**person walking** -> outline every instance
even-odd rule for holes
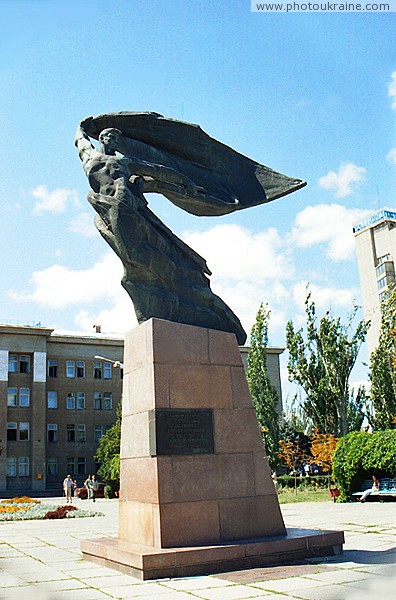
[[[87,491],[87,498],[89,499],[92,497],[91,492],[92,488],[91,481],[91,476],[90,473],[84,483],[84,486]]]
[[[69,473],[65,479],[64,478],[63,485],[64,493],[66,497],[66,502],[68,503],[72,503],[72,495],[74,484],[73,479],[72,481],[71,477]]]
[[[94,503],[96,500],[96,493],[98,490],[98,486],[99,488],[98,482],[96,479],[95,475],[92,475],[91,480],[91,496]]]

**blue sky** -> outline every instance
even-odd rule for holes
[[[199,124],[207,133],[263,164],[309,183],[305,189],[269,204],[219,218],[197,218],[182,212],[157,195],[150,196],[149,205],[172,230],[205,256],[212,273],[212,288],[234,309],[249,332],[261,301],[271,306],[270,343],[283,346],[287,319],[302,325],[306,283],[310,283],[318,308],[342,314],[361,299],[351,223],[382,206],[395,207],[396,140],[395,135],[396,91],[395,14],[251,13],[249,0],[154,0],[16,1],[0,0],[2,31],[0,39],[0,123],[3,139],[0,178],[3,251],[0,322],[38,323],[59,329],[92,331],[92,325],[100,321],[104,331],[123,332],[135,324],[132,304],[120,285],[121,267],[92,224],[94,214],[85,198],[89,188],[72,140],[78,121],[90,115],[121,110],[156,111],[168,117]]]

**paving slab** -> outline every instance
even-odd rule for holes
[[[116,599],[135,600],[159,599],[164,600],[234,600],[252,598],[319,600],[371,600],[374,595],[381,600],[395,599],[396,573],[391,567],[396,564],[396,551],[395,506],[391,503],[380,505],[335,504],[331,502],[281,506],[286,526],[346,530],[345,550],[342,555],[299,561],[292,564],[250,569],[211,576],[190,577],[141,582],[129,575],[121,575],[117,571],[81,560],[80,540],[101,536],[117,537],[118,525],[118,501],[99,500],[95,507],[81,502],[82,508],[100,510],[105,516],[47,522],[40,521],[18,522],[0,522],[0,600],[9,600],[25,598],[32,600],[75,600],[77,593],[83,595],[84,600]],[[44,502],[62,504],[64,500],[50,498]]]

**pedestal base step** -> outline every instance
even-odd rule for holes
[[[222,545],[167,548],[158,548],[134,544],[114,538],[102,538],[81,541],[81,548],[84,559],[109,567],[143,580],[219,573],[234,570],[238,570],[285,563],[309,557],[332,555],[341,553],[345,534],[341,531],[326,531],[293,528],[287,530],[287,536],[272,537],[249,540],[240,540]]]

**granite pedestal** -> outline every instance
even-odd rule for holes
[[[118,539],[87,540],[80,543],[84,557],[144,579],[210,573],[282,562],[310,556],[339,553],[344,541],[343,532],[327,532],[311,530],[286,531],[279,506],[237,343],[234,334],[155,319],[151,319],[128,333],[125,343],[121,448],[121,478]]]

